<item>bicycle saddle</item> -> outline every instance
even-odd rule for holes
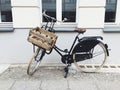
[[[84,28],[76,28],[78,29],[74,30],[76,32],[84,34],[82,33],[86,32],[86,29]]]

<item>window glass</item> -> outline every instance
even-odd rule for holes
[[[75,22],[76,18],[76,0],[62,0],[62,19],[66,18],[69,19],[68,22]]]
[[[70,19],[66,22],[76,22],[76,2],[77,0],[46,0],[42,0],[42,11],[46,10],[48,15],[49,15],[58,19],[59,21],[60,19],[63,20],[65,18]],[[47,21],[45,20],[47,19],[43,18],[43,22]],[[57,16],[56,16],[56,13],[61,15]],[[59,5],[55,4],[58,3],[59,3]],[[62,5],[61,2],[61,1],[62,1]]]
[[[116,14],[116,8],[117,0],[106,0],[106,5],[105,18],[105,22],[115,22]]]
[[[11,8],[11,4],[10,0],[0,0],[0,6],[1,18],[1,22],[12,22],[12,15]]]
[[[48,15],[53,17],[56,18],[56,0],[42,0],[42,11],[46,10],[48,12],[46,12]],[[47,21],[45,20],[47,19],[43,18],[43,22]]]

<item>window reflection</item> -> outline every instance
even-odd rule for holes
[[[10,0],[0,0],[0,7],[1,17],[1,21],[4,22],[12,22],[12,15],[11,8],[11,4]]]
[[[62,0],[62,19],[67,18],[69,19],[68,22],[75,22],[76,16],[76,0]]]
[[[115,22],[116,14],[116,8],[117,0],[106,0],[106,5],[105,18],[105,22]]]
[[[46,10],[47,12],[46,13],[51,16],[55,18],[56,18],[56,0],[42,0],[42,11]],[[47,21],[46,18],[43,18],[43,22],[46,22]]]

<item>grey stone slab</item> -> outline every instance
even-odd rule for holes
[[[68,90],[68,85],[67,80],[46,80],[42,81],[41,85],[41,89],[44,90]]]
[[[10,90],[40,90],[40,85],[41,81],[36,81],[32,80],[34,81],[16,81],[14,85]]]
[[[74,80],[71,81],[70,79],[69,84],[69,89],[72,90],[97,90],[97,88],[93,81],[91,81],[85,80],[87,81],[83,80],[78,81],[80,80],[76,81],[78,80],[74,81],[76,80],[72,81]]]
[[[96,83],[98,90],[120,90],[120,82],[118,81],[98,81],[100,82],[96,82]]]
[[[15,81],[13,80],[0,80],[0,90],[8,90],[13,86]]]

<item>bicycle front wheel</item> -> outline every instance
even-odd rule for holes
[[[76,66],[80,71],[87,72],[95,72],[99,70],[101,68],[102,68],[105,63],[107,56],[106,48],[105,48],[104,44],[100,42],[101,43],[99,43],[91,50],[91,54],[92,56],[91,57],[84,60],[79,60],[81,61],[77,60],[78,61],[74,60],[75,67]]]
[[[34,52],[32,57],[28,65],[27,72],[28,75],[33,75],[35,71],[36,71],[39,66],[40,62],[41,64],[42,59],[45,54],[45,50],[41,48],[37,48],[35,52]]]

